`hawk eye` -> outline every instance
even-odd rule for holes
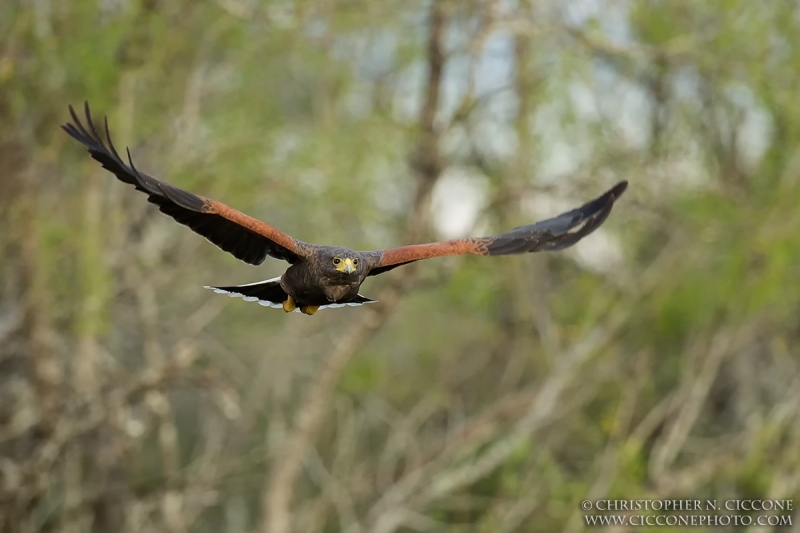
[[[358,258],[354,258],[353,261],[354,266],[358,266],[359,262],[359,259]]]
[[[333,264],[338,265],[341,263],[341,259],[337,257],[333,259]]]

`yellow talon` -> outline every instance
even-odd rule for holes
[[[287,298],[282,304],[284,311],[288,313],[294,311],[296,308],[296,303],[294,298],[290,295],[289,294]]]
[[[300,309],[303,314],[309,315],[313,315],[318,311],[319,307],[320,306],[302,306]]]

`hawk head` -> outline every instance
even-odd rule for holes
[[[340,279],[352,279],[356,278],[363,273],[364,269],[363,261],[359,254],[355,251],[343,248],[335,248],[331,247],[325,251],[321,258],[320,265],[324,272],[332,277]]]

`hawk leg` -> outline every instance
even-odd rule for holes
[[[319,307],[320,306],[301,306],[300,311],[304,314],[309,315],[313,315],[318,311]]]
[[[288,295],[286,300],[282,303],[282,306],[285,312],[289,313],[295,310],[297,306],[296,305],[295,299],[290,295]]]

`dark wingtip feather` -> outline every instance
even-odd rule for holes
[[[88,102],[88,100],[84,100],[84,111],[88,127],[89,127],[89,133],[93,140],[98,143],[102,146],[102,141],[93,122]]]
[[[129,149],[126,145],[126,150],[128,161],[129,166],[134,173],[138,176],[138,172],[133,164],[131,154]]]
[[[489,255],[507,255],[537,251],[555,251],[571,246],[598,228],[606,219],[610,213],[616,200],[624,193],[628,185],[628,181],[621,181],[598,197],[577,208],[554,217],[526,226],[515,228],[509,232],[492,237],[487,249]]]
[[[88,101],[84,101],[84,110],[85,118],[81,119],[73,106],[67,105],[72,120],[61,126],[64,131],[83,145],[92,157],[121,181],[134,186],[137,190],[145,192],[148,196],[148,201],[158,206],[160,211],[205,237],[220,248],[231,253],[236,257],[252,264],[261,264],[268,255],[293,262],[298,258],[296,254],[266,237],[241,226],[237,223],[214,214],[203,214],[205,200],[201,197],[164,183],[138,170],[133,162],[130,150],[126,148],[127,163],[121,158],[112,141],[107,116],[103,116],[104,135],[96,128],[92,118]]]
[[[628,180],[623,180],[616,184],[609,192],[609,193],[613,195],[615,200],[620,198],[623,193],[627,190],[628,184]]]
[[[141,176],[132,165],[128,167],[119,156],[112,142],[108,126],[107,117],[104,117],[105,137],[106,143],[94,124],[88,100],[84,100],[85,125],[80,118],[72,105],[67,105],[72,121],[60,126],[64,131],[86,147],[93,159],[97,160],[106,169],[110,171],[122,181],[144,189],[140,182]]]
[[[597,198],[585,204],[571,213],[579,213],[586,218],[594,216],[597,213],[603,212],[609,204],[612,204],[626,191],[628,184],[627,180],[622,180],[610,189]]]
[[[108,120],[107,116],[104,116],[104,127],[106,135],[106,139],[108,144],[108,147],[116,160],[121,162],[121,159],[112,141],[108,124]]]
[[[627,180],[622,180],[609,190],[607,194],[608,194],[612,197],[606,210],[610,212],[612,207],[616,200],[620,198],[627,189],[629,184]],[[607,216],[608,212],[604,215]]]

